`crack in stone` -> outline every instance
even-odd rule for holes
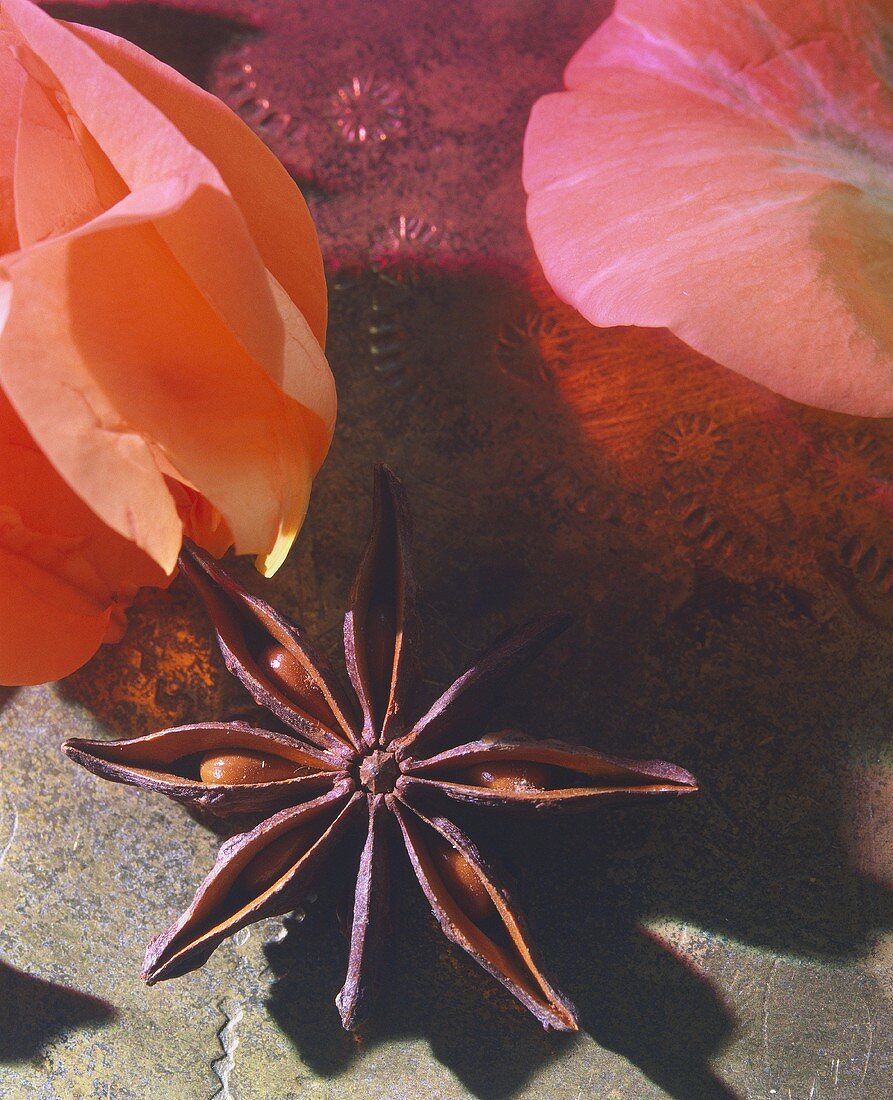
[[[216,1033],[224,1056],[213,1060],[212,1067],[220,1082],[220,1086],[210,1098],[210,1100],[237,1100],[235,1093],[230,1089],[229,1079],[235,1064],[234,1053],[239,1044],[237,1030],[244,1014],[242,1002],[233,997],[225,997],[217,1004],[226,1021]]]

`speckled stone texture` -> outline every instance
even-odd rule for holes
[[[341,1032],[333,1001],[345,968],[344,881],[331,881],[294,916],[261,924],[220,948],[202,972],[146,990],[137,978],[145,944],[181,910],[212,863],[218,838],[178,806],[97,780],[66,762],[57,748],[65,737],[124,736],[237,711],[245,702],[224,672],[201,610],[184,585],[139,598],[125,640],[61,684],[0,694],[0,1092],[1,1100],[245,1100],[457,1098],[585,1100],[888,1100],[893,1063],[891,658],[893,654],[893,425],[802,410],[696,356],[665,332],[591,329],[551,295],[537,271],[524,230],[519,154],[526,116],[535,97],[559,86],[563,63],[605,15],[608,5],[577,0],[303,0],[47,6],[54,14],[97,24],[137,41],[226,99],[269,143],[305,188],[322,236],[331,286],[330,356],[342,399],[338,431],[300,540],[280,575],[266,583],[241,562],[237,573],[336,652],[346,590],[367,529],[372,462],[385,459],[405,480],[416,514],[416,560],[427,633],[428,699],[505,627],[537,612],[571,607],[577,624],[503,706],[504,721],[620,754],[670,758],[699,775],[704,793],[680,804],[506,827],[469,808],[464,823],[509,869],[525,866],[520,890],[555,980],[582,1010],[579,1037],[547,1037],[501,989],[442,939],[411,875],[397,867],[393,923],[407,948],[388,953],[378,1016],[359,1038]]]

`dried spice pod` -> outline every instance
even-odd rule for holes
[[[174,800],[209,810],[220,816],[266,811],[314,797],[346,776],[343,762],[336,756],[277,732],[256,728],[241,722],[198,724],[171,728],[138,738],[109,741],[69,739],[62,748],[71,759],[100,777],[166,795]],[[202,766],[211,758],[221,759],[251,753],[263,767],[254,770],[257,778],[253,783],[230,776],[228,782],[209,782],[202,777]],[[265,767],[269,774],[261,779]]]
[[[385,745],[404,730],[406,710],[416,689],[419,675],[417,652],[418,625],[415,612],[415,587],[410,562],[411,520],[403,486],[385,466],[378,466],[375,473],[373,501],[373,525],[354,581],[344,622],[344,641],[347,670],[363,712],[362,742],[369,747]]]
[[[567,613],[559,613],[531,621],[508,632],[442,694],[404,736],[395,742],[394,749],[399,757],[426,754],[451,742],[475,736],[482,728],[490,711],[499,700],[508,682],[530,664],[548,644],[568,628],[572,619]]]
[[[473,843],[455,824],[443,817],[427,817],[392,795],[391,808],[401,827],[410,860],[435,916],[447,937],[462,948],[481,966],[509,990],[547,1029],[566,1031],[577,1030],[578,1022],[574,1006],[552,986],[545,976],[532,944],[520,909],[504,885],[498,884],[493,870],[486,865]],[[475,912],[476,901],[468,904],[468,885],[458,897],[455,888],[458,876],[444,877],[443,863],[432,854],[433,845],[445,844],[461,856],[464,865],[480,884],[478,890],[488,895],[492,904],[488,912]]]
[[[386,467],[376,469],[372,531],[354,581],[344,631],[346,664],[359,705],[354,705],[328,663],[312,650],[300,629],[242,587],[211,560],[193,548],[183,555],[182,567],[209,611],[226,664],[259,704],[288,726],[285,733],[242,722],[213,722],[180,727],[122,742],[70,740],[63,748],[73,760],[104,778],[147,789],[220,814],[266,814],[256,828],[224,843],[214,866],[181,919],[149,945],[142,976],[151,983],[181,975],[203,964],[222,940],[253,921],[287,911],[299,901],[338,848],[366,828],[358,858],[346,981],[336,1000],[345,1029],[355,1028],[369,1010],[387,922],[389,848],[401,833],[411,863],[444,933],[491,974],[548,1029],[573,1030],[578,1026],[572,1005],[546,979],[517,904],[467,836],[446,817],[442,807],[458,800],[501,811],[582,810],[620,801],[646,802],[695,793],[697,782],[685,770],[664,762],[623,760],[555,741],[537,741],[510,730],[482,736],[486,715],[508,680],[568,624],[566,616],[554,616],[509,633],[414,722],[409,709],[418,680],[415,593],[409,560],[410,522],[403,487]]]
[[[311,646],[298,626],[286,619],[267,603],[245,590],[201,550],[187,542],[180,557],[180,567],[202,599],[211,619],[227,669],[242,683],[257,703],[270,711],[303,738],[344,758],[348,758],[355,747],[355,710],[328,661]]]
[[[221,941],[250,923],[290,911],[312,887],[320,867],[364,801],[343,781],[327,794],[304,805],[282,810],[249,832],[233,837],[221,847],[215,866],[199,888],[189,909],[164,933],[150,942],[141,974],[147,985],[190,972],[204,964]],[[276,849],[271,860],[270,848]]]
[[[626,803],[642,798],[670,798],[689,793],[697,783],[689,772],[663,761],[637,761],[605,755],[592,750],[555,741],[537,741],[515,731],[504,731],[418,761],[404,756],[399,787],[401,794],[411,798],[431,788],[455,800],[483,806],[538,811],[546,810],[579,811],[590,809],[594,803]]]
[[[389,862],[388,809],[384,795],[374,795],[369,801],[369,816],[368,829],[359,864],[351,925],[348,970],[344,985],[335,998],[344,1029],[352,1030],[367,1014],[377,981],[388,906],[389,882]]]

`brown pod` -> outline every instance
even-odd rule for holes
[[[354,710],[329,663],[312,648],[300,629],[263,601],[236,584],[215,561],[187,542],[180,556],[180,567],[204,603],[214,626],[222,655],[229,671],[238,678],[257,702],[268,709],[301,736],[319,746],[344,757],[348,756],[358,737]]]
[[[390,696],[396,648],[398,637],[395,606],[384,602],[371,605],[366,615],[364,625],[366,664],[374,714],[377,722],[382,720],[387,711]]]
[[[314,881],[314,877],[364,800],[343,781],[327,794],[303,806],[280,811],[250,832],[233,837],[221,847],[215,866],[199,888],[188,910],[164,933],[152,941],[148,947],[141,976],[149,984],[182,975],[204,964],[221,941],[248,924],[289,911]]]
[[[380,464],[375,471],[372,528],[355,577],[344,622],[345,657],[349,675],[363,712],[362,740],[365,745],[385,744],[405,731],[407,724],[406,708],[411,701],[419,676],[417,661],[417,621],[415,611],[415,587],[410,564],[411,524],[408,506],[402,485],[386,466]]]
[[[640,761],[609,756],[581,746],[573,746],[557,741],[534,740],[514,731],[503,731],[417,761],[405,755],[401,762],[402,776],[399,791],[408,798],[435,791],[450,798],[496,809],[583,811],[603,804],[674,798],[694,794],[699,787],[691,773],[664,761]]]
[[[547,1030],[576,1031],[579,1025],[574,1007],[547,979],[534,949],[520,909],[504,885],[498,883],[492,870],[485,863],[469,838],[451,822],[442,817],[427,817],[392,794],[387,799],[401,827],[409,857],[423,890],[444,933],[496,979],[532,1013]],[[493,912],[480,921],[466,911],[439,873],[443,865],[431,852],[438,840],[459,851],[470,871],[463,866],[462,877],[475,876],[491,899]],[[467,901],[470,891],[462,885],[463,898]]]
[[[463,852],[438,837],[431,840],[429,849],[437,872],[447,892],[468,917],[476,924],[481,924],[494,914],[495,910],[492,899],[474,866]]]
[[[493,707],[499,700],[509,681],[536,658],[548,643],[570,626],[571,618],[568,614],[556,614],[529,622],[509,632],[449,687],[413,725],[410,731],[394,743],[394,749],[400,757],[409,756],[420,757],[474,736],[480,732]]]
[[[479,763],[466,768],[462,778],[473,786],[485,787],[495,791],[515,793],[541,792],[549,789],[556,773],[547,766],[524,761],[511,761],[497,760],[489,763]]]
[[[389,862],[388,809],[383,795],[369,798],[369,820],[366,838],[359,862],[351,925],[348,970],[344,985],[336,997],[336,1003],[344,1028],[349,1031],[358,1026],[368,1014],[374,995],[379,972],[388,912]]]
[[[241,872],[233,885],[233,890],[245,896],[256,897],[267,890],[305,855],[316,839],[312,828],[307,826],[296,828],[279,836],[265,847]]]
[[[109,741],[68,740],[62,750],[73,760],[103,778],[163,794],[175,800],[206,809],[219,816],[267,811],[316,797],[345,775],[341,758],[284,734],[260,729],[241,722],[222,722],[175,727],[138,738]]]

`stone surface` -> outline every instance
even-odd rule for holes
[[[239,562],[239,576],[298,618],[335,654],[347,587],[368,526],[372,462],[386,459],[405,480],[416,514],[417,570],[427,622],[428,699],[503,628],[537,612],[572,607],[577,624],[502,710],[504,722],[627,755],[668,757],[698,774],[704,794],[675,806],[501,827],[468,809],[468,830],[509,868],[525,865],[521,892],[551,971],[582,1012],[580,1037],[547,1037],[500,988],[443,940],[409,874],[397,869],[393,918],[410,949],[389,955],[377,1020],[358,1038],[341,1033],[333,1001],[346,965],[343,881],[328,882],[303,913],[257,926],[219,949],[202,972],[147,990],[137,977],[146,942],[183,908],[212,862],[218,838],[175,805],[97,780],[67,763],[57,749],[64,737],[124,736],[239,709],[245,701],[224,673],[202,614],[184,585],[138,600],[126,638],[62,684],[0,694],[0,1099],[217,1100],[539,1098],[562,1100],[886,1100],[893,1063],[891,659],[893,655],[893,426],[802,410],[700,358],[664,332],[590,329],[544,287],[526,241],[519,171],[524,120],[535,97],[559,85],[562,65],[607,9],[581,0],[390,0],[388,4],[228,0],[197,3],[46,6],[132,38],[219,93],[268,141],[305,187],[321,231],[332,286],[329,352],[342,400],[338,432],[301,538],[284,569],[268,584]]]

